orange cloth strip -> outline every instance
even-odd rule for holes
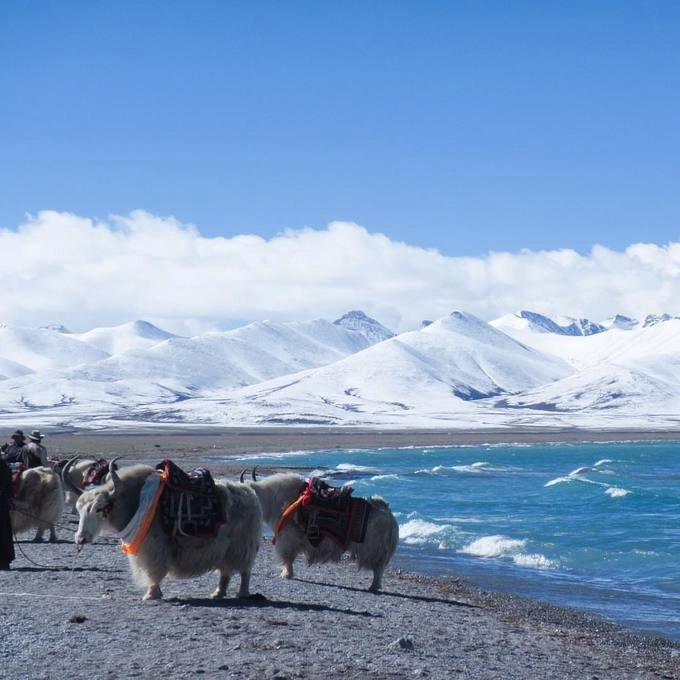
[[[121,551],[126,554],[137,554],[149,530],[155,515],[158,503],[165,488],[167,476],[164,470],[161,474],[161,481],[151,502],[144,518],[141,523],[136,535],[130,543],[121,543]]]
[[[281,530],[288,524],[292,517],[302,503],[304,495],[301,495],[297,500],[292,503],[285,509],[276,525],[272,542],[275,545]]]

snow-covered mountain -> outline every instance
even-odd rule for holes
[[[132,427],[151,423],[234,425],[317,424],[478,428],[546,426],[679,428],[680,419],[680,319],[667,314],[646,316],[642,322],[617,314],[599,323],[563,316],[552,318],[525,310],[487,323],[466,312],[456,312],[396,336],[387,327],[355,310],[334,321],[322,320],[290,322],[259,321],[233,330],[180,338],[142,320],[74,335],[59,327],[35,329],[0,325],[0,421],[12,426]]]
[[[93,346],[110,355],[122,354],[131,350],[145,349],[157,344],[162,341],[175,336],[145,321],[138,320],[133,322],[129,322],[118,326],[97,328],[81,334],[73,334],[72,337]]]
[[[58,331],[46,328],[39,329],[23,327],[15,327],[3,325],[0,328],[0,359],[11,362],[27,372],[36,372],[60,368],[65,368],[90,363],[108,357],[107,353],[80,340]]]
[[[580,319],[564,316],[553,319],[537,313],[523,310],[515,314],[508,314],[489,323],[495,327],[505,331],[529,331],[543,333],[552,333],[560,335],[575,336],[591,335],[602,332],[606,328],[601,324],[595,323],[587,319]]]
[[[393,333],[365,315],[355,312],[333,323],[323,320],[283,323],[267,321],[258,322],[230,331],[208,333],[190,338],[175,336],[145,322],[136,322],[110,328],[99,328],[69,339],[93,354],[91,361],[80,361],[72,367],[63,368],[53,363],[37,374],[25,375],[31,371],[7,366],[9,379],[0,384],[0,407],[12,413],[25,408],[37,409],[62,408],[81,409],[93,404],[132,408],[137,405],[172,402],[252,384],[287,374],[337,361],[348,355],[366,348],[382,336],[391,337]]]
[[[613,329],[630,330],[640,323],[635,319],[619,314],[617,314],[601,322],[601,324],[605,330]]]
[[[347,313],[333,322],[335,325],[350,331],[353,331],[365,337],[369,344],[374,344],[393,337],[395,334],[376,320],[368,317],[363,311],[355,310]]]
[[[383,415],[398,422],[433,413],[471,413],[468,403],[495,395],[522,391],[571,374],[574,370],[562,360],[547,356],[516,341],[470,314],[456,312],[419,330],[398,335],[339,361],[316,369],[255,385],[228,396],[224,401],[185,403],[178,406],[177,413],[191,420],[212,409],[243,414],[243,402],[258,422],[337,423],[378,422]]]

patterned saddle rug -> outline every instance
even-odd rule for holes
[[[370,504],[365,498],[356,498],[351,495],[354,490],[350,487],[334,488],[317,478],[311,477],[298,499],[286,509],[276,529],[275,538],[294,514],[296,523],[301,527],[311,544],[316,547],[324,538],[328,538],[337,544],[343,550],[347,549],[351,542],[362,543],[365,538],[367,523],[370,512]]]
[[[82,481],[81,483],[83,488],[95,485],[97,486],[103,484],[104,478],[109,471],[109,463],[105,458],[100,458],[89,466],[86,469],[82,477]],[[114,463],[113,467],[115,471],[118,469],[118,465]]]
[[[209,471],[204,468],[197,468],[189,473],[185,472],[170,460],[164,460],[155,467],[161,472],[165,487],[158,505],[158,514],[166,531],[174,535],[201,537],[214,537],[226,518],[221,496]]]
[[[21,484],[21,476],[23,472],[27,469],[22,463],[9,463],[9,467],[11,472],[12,483],[11,481],[12,489],[12,493],[13,497],[18,498]]]

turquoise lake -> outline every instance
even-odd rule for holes
[[[504,445],[297,452],[242,457],[249,468],[258,463],[299,467],[305,473],[312,469],[335,485],[351,485],[359,496],[379,494],[390,502],[400,526],[400,545],[391,566],[440,576],[461,577],[487,588],[517,593],[552,603],[589,610],[636,630],[680,640],[680,442],[646,442],[602,444]]]

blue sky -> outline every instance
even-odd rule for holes
[[[572,248],[584,254],[596,243],[619,251],[631,243],[680,241],[680,125],[680,5],[672,2],[171,2],[17,2],[0,6],[0,227],[12,229],[40,210],[65,211],[95,219],[140,209],[194,224],[205,237],[255,233],[267,239],[287,228],[323,228],[333,220],[353,221],[394,240],[438,250],[449,256],[477,256],[488,252]]]

